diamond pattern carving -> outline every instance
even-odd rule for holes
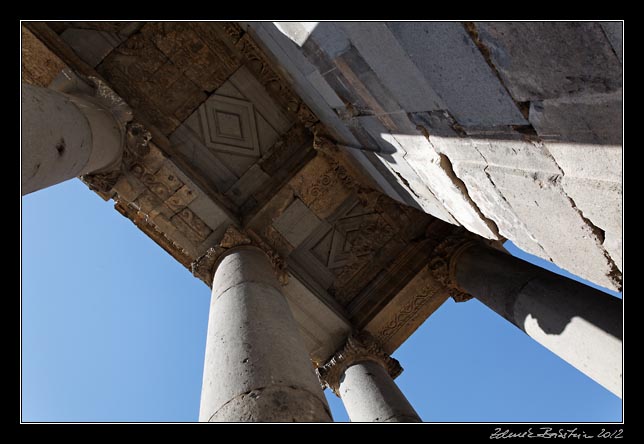
[[[221,152],[230,153],[242,156],[259,157],[260,153],[254,108],[253,104],[247,101],[215,94],[199,107],[199,117],[205,144],[210,150]]]
[[[348,266],[364,262],[378,250],[394,235],[394,230],[379,214],[368,210],[355,201],[347,212],[338,218],[332,227],[328,228],[326,232],[313,243],[310,252],[320,263],[337,275]]]

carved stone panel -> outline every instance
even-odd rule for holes
[[[370,332],[382,346],[386,352],[391,353],[395,350],[435,311],[443,304],[450,295],[450,291],[435,279],[427,266],[415,276],[386,306],[382,308],[372,320],[366,325],[365,330]]]
[[[342,294],[340,304],[348,303],[351,296],[342,292],[343,287],[347,285],[362,268],[369,265],[372,259],[394,236],[397,230],[388,223],[377,211],[365,207],[355,196],[351,196],[338,209],[335,215],[319,225],[311,234],[296,250],[292,256],[292,260],[297,261],[328,290],[335,295]]]
[[[199,107],[199,120],[204,141],[207,147],[214,151],[226,152],[244,156],[256,157],[260,155],[256,124],[254,106],[249,101],[213,94],[206,102]]]

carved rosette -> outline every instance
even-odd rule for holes
[[[210,287],[212,286],[217,263],[224,253],[231,249],[242,246],[254,246],[262,250],[268,257],[275,272],[277,278],[280,284],[284,285],[288,284],[288,274],[285,261],[252,231],[245,231],[237,228],[231,225],[227,229],[218,245],[211,247],[200,257],[191,263],[191,270],[194,276],[200,279]]]
[[[476,244],[475,240],[461,234],[447,236],[434,250],[428,265],[429,269],[437,281],[451,290],[451,296],[455,302],[466,302],[474,297],[459,287],[455,278],[455,267],[461,254],[467,249]]]
[[[383,366],[392,378],[396,378],[403,370],[399,362],[384,352],[374,338],[367,331],[363,331],[349,336],[344,347],[340,350],[324,365],[316,369],[316,372],[323,388],[329,387],[339,398],[339,388],[341,379],[346,369],[352,365],[366,361],[373,361]]]

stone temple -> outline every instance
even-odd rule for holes
[[[421,419],[394,382],[403,367],[390,356],[449,296],[462,303],[473,297],[617,396],[622,397],[622,300],[512,257],[502,246],[507,239],[525,251],[608,289],[622,290],[622,85],[623,79],[622,22],[22,22],[22,195],[77,177],[140,229],[212,290],[200,412],[200,421],[333,421],[322,388],[328,388],[341,398],[352,421],[415,422]]]

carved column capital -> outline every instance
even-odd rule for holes
[[[339,397],[339,391],[340,381],[346,369],[355,363],[366,361],[372,361],[377,363],[384,367],[393,379],[397,377],[403,370],[399,362],[384,352],[374,338],[368,332],[364,331],[359,333],[355,333],[349,336],[343,348],[338,351],[326,364],[316,369],[316,372],[323,388],[328,387]]]
[[[148,154],[149,150],[148,144],[151,139],[151,133],[142,125],[133,121],[133,112],[125,101],[101,79],[94,77],[82,78],[72,73],[68,73],[69,80],[56,86],[62,92],[69,94],[72,99],[76,96],[83,100],[94,102],[110,112],[120,129],[122,136],[122,143],[123,151],[120,159],[112,165],[95,173],[85,175],[80,178],[94,191],[106,193],[110,191],[127,168],[144,156]]]
[[[108,171],[85,175],[80,178],[94,191],[103,192],[109,192],[115,185],[121,176],[134,164],[150,152],[149,143],[151,139],[151,134],[143,125],[133,122],[129,122],[126,126],[122,157],[120,163],[115,168]]]
[[[428,268],[437,281],[451,290],[451,295],[455,302],[466,302],[474,297],[459,287],[455,278],[455,267],[458,260],[462,253],[469,248],[477,243],[477,241],[465,235],[459,233],[447,236],[442,242],[440,242],[434,250],[428,265]]]
[[[286,285],[288,282],[288,274],[285,261],[261,239],[258,235],[251,231],[243,230],[231,225],[227,229],[218,245],[211,247],[200,257],[191,263],[191,269],[194,276],[202,280],[210,287],[213,281],[216,267],[219,260],[226,251],[242,246],[253,246],[258,248],[266,254],[273,267],[277,278],[281,285]]]

